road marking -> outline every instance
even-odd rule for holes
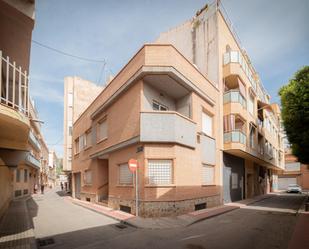
[[[205,236],[206,235],[201,234],[199,235],[195,235],[184,238],[179,241],[183,241],[197,238]]]

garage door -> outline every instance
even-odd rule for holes
[[[281,190],[285,190],[287,189],[289,184],[297,184],[297,182],[296,177],[282,178],[279,177],[278,180],[278,189]]]

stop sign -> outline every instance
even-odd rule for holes
[[[136,159],[130,159],[128,163],[130,171],[133,172],[135,172],[137,168],[138,164]]]

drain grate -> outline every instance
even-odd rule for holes
[[[38,246],[41,247],[47,246],[55,243],[55,242],[53,238],[46,238],[44,239],[38,239],[37,242]]]
[[[119,223],[120,224],[115,224],[115,228],[116,227],[120,229],[124,229],[128,227],[127,226],[123,224]]]

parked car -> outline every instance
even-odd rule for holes
[[[302,190],[300,186],[296,184],[289,184],[287,191],[289,193],[302,193]]]

